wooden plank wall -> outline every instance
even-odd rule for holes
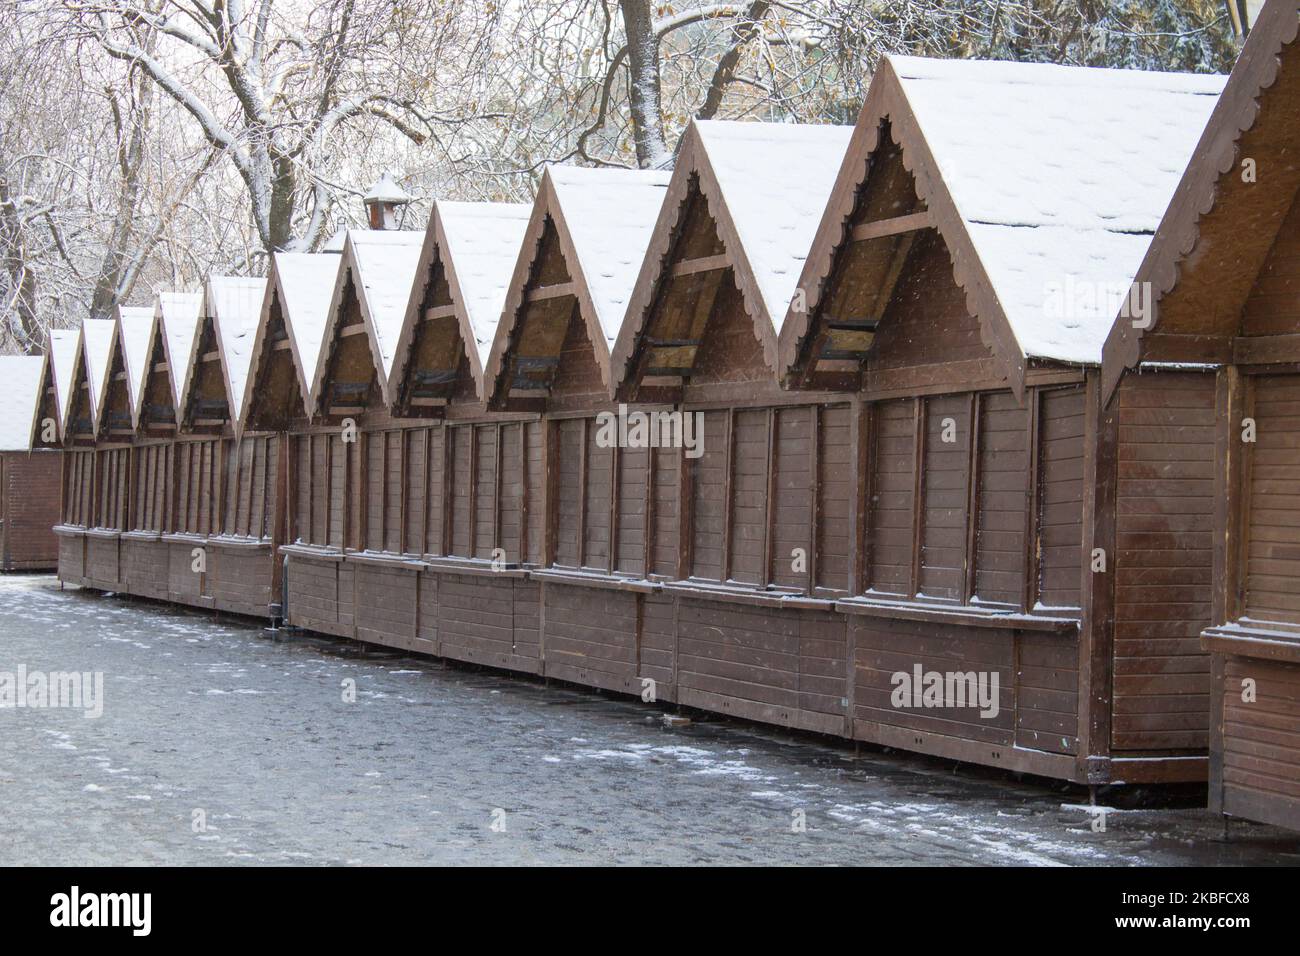
[[[1114,689],[1112,744],[1119,751],[1199,749],[1207,746],[1209,699],[1209,658],[1200,645],[1200,633],[1211,624],[1216,402],[1214,374],[1159,372],[1125,376],[1118,392],[1118,477],[1116,511]]]
[[[45,570],[57,567],[60,550],[59,542],[52,529],[60,520],[60,500],[62,465],[61,453],[52,451],[36,451],[0,455],[0,494],[4,500],[0,505],[3,539],[0,543],[0,571]]]

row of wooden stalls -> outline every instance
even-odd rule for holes
[[[548,167],[532,205],[436,202],[426,231],[350,230],[335,253],[274,255],[267,279],[210,278],[201,293],[173,294],[84,333],[67,417],[60,569],[63,580],[239,613],[280,615],[298,627],[826,734],[1088,784],[1202,781],[1220,764],[1223,654],[1205,652],[1202,634],[1224,634],[1224,491],[1225,431],[1215,403],[1243,399],[1241,370],[1205,356],[1103,365],[1103,348],[1119,313],[1147,308],[1129,287],[1165,240],[1165,208],[1205,208],[1180,177],[1200,161],[1207,121],[1229,129],[1248,112],[1250,79],[1197,76],[895,57],[882,62],[855,128],[699,121],[687,130],[672,173]],[[1300,691],[1292,662],[1269,659],[1279,678],[1272,736],[1295,744]],[[1300,765],[1284,758],[1268,771],[1290,795],[1276,812],[1230,800],[1225,810],[1294,825]],[[1257,26],[1238,73],[1251,67],[1297,20],[1294,4]],[[1224,287],[1218,275],[1165,295],[1155,338],[1167,338],[1171,297]],[[1281,548],[1300,549],[1300,523],[1268,522]],[[922,692],[950,674],[971,699]],[[396,197],[378,196],[370,221],[389,226]],[[1295,595],[1275,606],[1296,627]],[[1287,400],[1285,381],[1253,402]],[[1255,752],[1242,773],[1266,773]]]
[[[60,453],[55,449],[35,446],[42,434],[58,445],[57,415],[42,420],[38,413],[45,404],[40,388],[46,379],[47,363],[66,360],[75,353],[75,332],[55,332],[49,353],[35,356],[0,356],[0,572],[50,571],[56,567],[58,550],[52,527],[59,520],[60,496]]]

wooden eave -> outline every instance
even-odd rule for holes
[[[1142,329],[1123,317],[1117,320],[1104,345],[1101,380],[1103,397],[1109,401],[1125,370],[1144,361],[1233,361],[1234,344],[1242,307],[1276,236],[1276,229],[1240,229],[1242,220],[1256,215],[1280,225],[1300,189],[1300,63],[1291,53],[1300,23],[1300,1],[1275,0],[1265,5],[1237,61],[1135,277],[1135,284],[1150,283],[1152,310],[1150,323]],[[1257,182],[1244,182],[1238,157],[1256,160]]]

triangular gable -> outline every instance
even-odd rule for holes
[[[327,316],[324,338],[310,391],[316,411],[328,415],[355,413],[374,401],[388,403],[388,384],[403,320],[421,250],[423,234],[415,231],[349,230],[346,239]]]
[[[692,123],[683,138],[671,184],[640,271],[624,327],[612,354],[615,384],[622,394],[646,380],[680,382],[691,375],[721,281],[728,275],[739,288],[769,368],[775,365],[778,333],[853,129],[839,126],[710,121]]]
[[[129,402],[130,428],[133,432],[138,428],[142,411],[144,392],[150,369],[150,357],[156,341],[156,327],[155,308],[151,307],[119,307],[118,312],[118,342],[125,369]]]
[[[1261,10],[1133,281],[1150,292],[1149,313],[1135,322],[1132,315],[1118,316],[1105,343],[1102,374],[1103,394],[1109,398],[1126,369],[1144,360],[1182,362],[1232,362],[1233,340],[1240,329],[1242,315],[1275,241],[1284,233],[1300,198],[1300,44],[1295,43],[1300,25],[1300,4],[1293,0],[1270,0]]]
[[[173,399],[177,424],[188,390],[188,378],[195,365],[199,331],[203,310],[203,294],[199,292],[176,292],[167,291],[159,293],[155,306],[160,325],[172,383]]]
[[[29,451],[38,432],[41,386],[44,380],[47,361],[44,355],[0,356],[0,452]]]
[[[172,371],[168,361],[166,335],[160,315],[159,299],[156,295],[154,304],[149,311],[149,337],[143,349],[144,359],[143,380],[136,412],[136,430],[138,434],[169,434],[175,431],[177,423],[177,413]]]
[[[115,319],[84,319],[82,327],[83,358],[82,365],[83,378],[80,384],[88,397],[85,412],[88,418],[77,417],[77,436],[93,439],[98,430],[107,397],[111,366],[116,348],[117,335],[116,331],[117,323]]]
[[[853,223],[862,186],[886,119],[927,213],[923,226],[937,229],[953,261],[953,276],[965,292],[969,313],[978,319],[983,341],[1005,366],[1007,379],[1019,394],[1029,359],[1086,366],[1100,362],[1101,344],[1113,318],[1107,306],[1128,289],[1168,197],[1222,86],[1222,77],[1000,62],[886,57],[876,73],[799,284],[805,296],[792,302],[781,336],[778,372],[789,383],[823,330],[814,325],[836,263],[846,245],[916,230],[918,222],[901,217]]]
[[[58,401],[60,435],[61,439],[66,432],[76,369],[82,350],[82,332],[79,327],[74,329],[54,330],[50,331],[50,366]]]
[[[503,313],[484,372],[485,390],[492,407],[525,409],[544,403],[567,345],[572,346],[571,323],[576,319],[584,329],[604,390],[611,390],[610,355],[621,329],[633,287],[671,179],[666,172],[548,166],[545,170],[510,284]]]
[[[284,429],[292,419],[307,417],[312,406],[311,381],[317,367],[341,257],[335,253],[294,253],[278,252],[273,255],[262,308],[251,351],[252,358],[242,405],[245,426]]]
[[[397,346],[389,388],[395,414],[430,417],[468,384],[478,402],[485,399],[483,375],[504,305],[507,289],[529,220],[529,204],[451,202],[440,201],[434,204]]]
[[[228,417],[237,431],[242,421],[241,413],[257,327],[266,293],[267,280],[263,278],[210,276],[207,283],[205,309],[214,324],[221,368],[225,378],[226,393],[229,398]]]

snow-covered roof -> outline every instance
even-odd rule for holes
[[[58,416],[61,436],[66,427],[68,411],[70,406],[77,355],[81,344],[80,329],[50,330],[48,351],[56,394]]]
[[[158,294],[157,311],[162,326],[175,405],[178,409],[183,400],[193,366],[194,354],[203,304],[203,293],[165,291]]]
[[[384,172],[380,177],[370,188],[365,195],[363,201],[370,202],[405,203],[410,201],[411,197],[392,177],[389,172]]]
[[[283,316],[290,336],[299,373],[305,382],[314,372],[318,363],[341,256],[333,253],[295,253],[279,252],[274,255],[274,265]]]
[[[362,313],[369,323],[380,358],[380,377],[385,389],[390,375],[407,303],[417,269],[424,236],[422,232],[409,230],[350,230],[347,239],[347,251],[355,270],[354,279],[362,305]]]
[[[846,126],[720,121],[698,121],[694,123],[741,247],[730,254],[746,258],[774,330],[778,333],[800,278],[801,272],[854,128]]]
[[[154,309],[150,307],[118,307],[119,334],[123,355],[124,368],[127,376],[128,391],[133,422],[137,421],[149,369],[149,351],[152,343],[155,318]]]
[[[40,395],[46,360],[44,356],[0,356],[0,452],[30,450],[35,420],[39,406]]]
[[[87,380],[90,393],[90,415],[92,423],[98,421],[101,407],[105,399],[111,354],[116,332],[116,321],[112,319],[87,319],[83,320],[82,337]]]
[[[1008,322],[1025,356],[1075,363],[1096,364],[1115,316],[1118,297],[1127,291],[1224,84],[1223,76],[1161,73],[990,61],[942,60],[897,56],[887,58]]]
[[[209,276],[207,287],[207,310],[213,321],[225,376],[230,405],[229,416],[231,421],[239,422],[246,381],[252,357],[252,349],[266,288],[267,279],[258,277]]]
[[[470,322],[481,369],[486,365],[504,305],[510,279],[527,227],[530,211],[529,204],[452,202],[438,201],[434,214],[440,222],[446,243],[440,254],[451,263],[447,276]]]
[[[660,171],[599,169],[554,165],[546,167],[545,176],[550,180],[578,261],[568,263],[571,275],[584,281],[609,350],[618,335],[672,174]]]

